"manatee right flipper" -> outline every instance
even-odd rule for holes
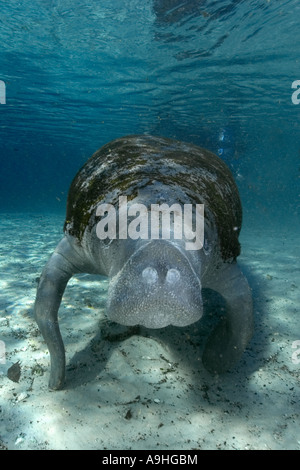
[[[225,372],[233,366],[240,358],[247,346],[253,334],[253,310],[251,290],[246,279],[237,264],[224,263],[214,274],[213,279],[208,286],[221,294],[225,300],[226,304],[226,314],[225,318],[221,320],[208,339],[203,355],[202,361],[206,369],[213,373],[220,373]]]
[[[61,336],[57,318],[59,308],[64,291],[69,280],[73,274],[80,271],[69,259],[72,252],[74,258],[74,252],[65,236],[61,241],[47,263],[41,275],[38,287],[34,310],[35,318],[50,352],[51,362],[51,370],[49,384],[49,388],[56,390],[63,387],[65,375],[65,354],[64,345]]]

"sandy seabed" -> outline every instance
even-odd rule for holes
[[[55,393],[48,390],[49,354],[32,315],[38,276],[62,235],[63,216],[31,214],[0,214],[0,272],[0,449],[36,450],[40,449],[177,450],[208,449],[300,449],[300,324],[299,319],[300,291],[299,232],[289,226],[276,230],[260,226],[244,228],[241,236],[242,252],[239,262],[253,289],[255,320],[255,335],[242,359],[233,370],[221,376],[211,376],[203,367],[201,359],[204,343],[220,308],[221,299],[209,292],[205,294],[206,314],[201,321],[186,328],[169,327],[161,330],[148,330],[144,328],[124,328],[110,322],[104,317],[108,283],[106,278],[82,274],[71,279],[65,292],[59,314],[61,331],[65,343],[67,359],[66,388]],[[18,382],[8,370],[19,361],[21,375]]]

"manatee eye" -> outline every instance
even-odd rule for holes
[[[158,273],[157,273],[156,269],[155,269],[151,267],[148,267],[143,270],[142,275],[143,279],[149,284],[153,284],[157,281],[158,277]]]
[[[177,282],[180,278],[180,274],[178,270],[173,268],[171,269],[169,269],[166,276],[166,282],[170,284],[173,284]]]

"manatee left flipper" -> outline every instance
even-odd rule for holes
[[[253,310],[251,290],[246,279],[237,264],[224,263],[215,273],[208,286],[221,294],[226,302],[226,317],[219,323],[210,336],[205,347],[202,360],[206,369],[214,373],[221,373],[225,372],[233,366],[240,358],[247,346],[253,334]]]
[[[65,236],[58,245],[42,272],[39,283],[37,293],[34,309],[35,318],[50,352],[51,362],[51,370],[49,384],[49,388],[56,390],[63,387],[65,375],[65,354],[64,345],[61,336],[57,319],[58,311],[64,291],[69,280],[76,272],[82,271],[72,263],[69,259],[74,257],[74,251]]]

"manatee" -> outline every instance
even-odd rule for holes
[[[96,151],[78,172],[71,184],[68,196],[64,235],[43,270],[39,282],[34,309],[35,318],[50,352],[51,366],[49,385],[50,389],[61,389],[65,380],[65,350],[58,323],[58,311],[64,291],[69,280],[76,273],[98,274],[109,278],[107,317],[113,321],[125,325],[142,325],[149,328],[161,328],[171,325],[182,327],[199,321],[203,313],[202,288],[213,289],[223,297],[226,311],[212,331],[205,346],[202,359],[204,367],[212,373],[223,373],[235,365],[242,355],[252,336],[253,330],[253,314],[251,290],[237,263],[237,258],[240,253],[239,235],[242,222],[242,209],[238,190],[231,172],[223,161],[213,153],[194,145],[166,138],[144,135],[133,135],[114,140]],[[195,228],[196,208],[203,207],[201,248],[188,249],[186,244],[197,231],[182,231],[181,239],[175,229],[175,211],[183,207],[193,207],[192,220]],[[147,214],[155,207],[160,207],[164,204],[173,209],[173,220],[169,211],[170,228],[169,234],[151,237],[150,227],[142,229],[136,221],[143,211]],[[135,236],[128,237],[129,225],[135,220],[136,227]],[[127,216],[134,205],[137,218]],[[156,219],[157,228],[162,229],[162,214],[160,219]],[[127,224],[125,228],[118,221],[122,219]],[[120,200],[127,201],[127,206],[121,206]]]

